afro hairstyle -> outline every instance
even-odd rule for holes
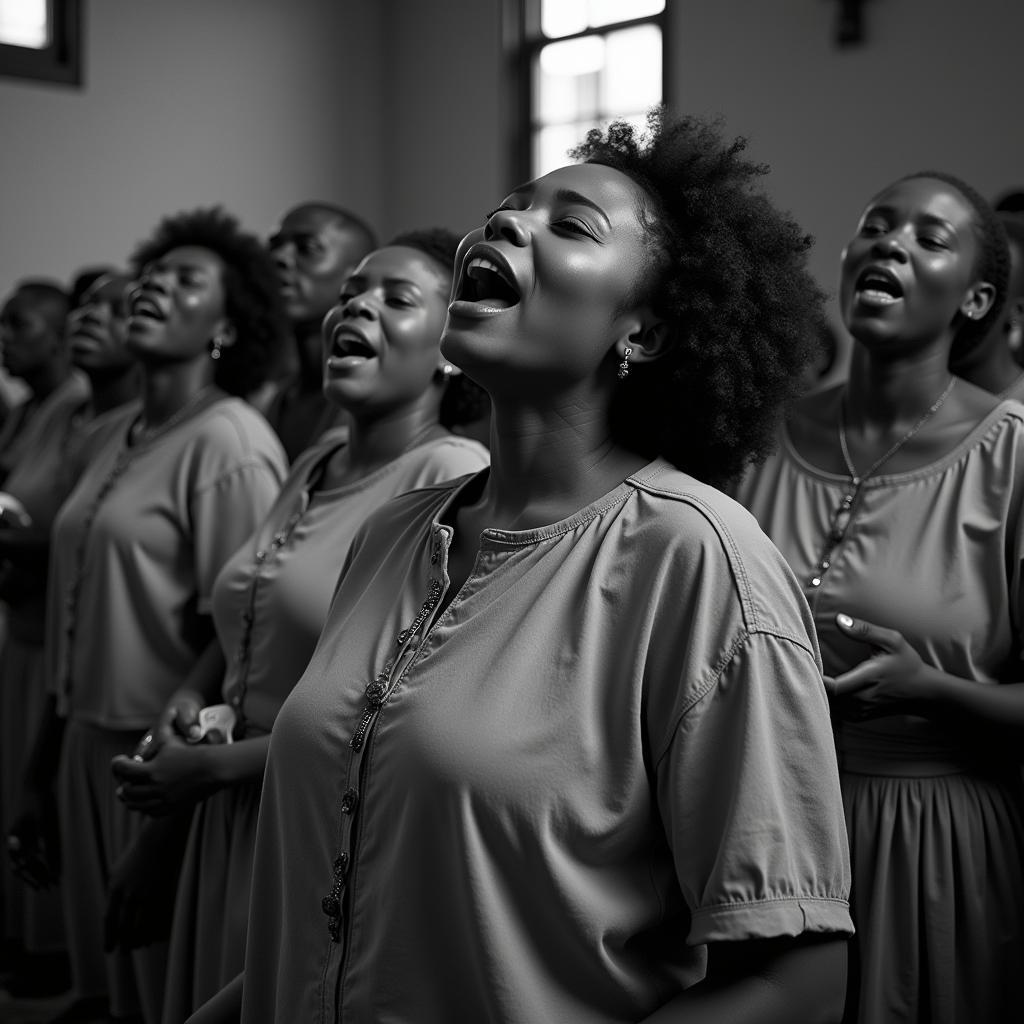
[[[193,246],[209,250],[219,258],[224,267],[225,314],[235,328],[236,342],[223,349],[216,368],[215,383],[231,395],[246,396],[264,382],[274,363],[276,354],[285,343],[289,330],[280,299],[278,276],[271,256],[259,238],[241,229],[237,220],[218,206],[184,212],[162,219],[151,237],[136,248],[130,260],[131,270],[137,277],[146,266],[175,248]]]
[[[744,158],[746,139],[724,140],[720,121],[689,116],[670,121],[662,107],[648,113],[646,133],[623,121],[590,131],[571,157],[614,168],[629,176],[647,194],[646,208],[637,212],[651,243],[650,260],[633,299],[645,302],[668,327],[670,344],[663,358],[631,366],[628,377],[616,387],[611,408],[611,429],[621,444],[647,457],[662,456],[687,473],[712,484],[723,485],[772,451],[783,407],[800,392],[803,371],[815,353],[824,322],[824,295],[808,272],[806,262],[812,239],[756,187],[769,168]]]

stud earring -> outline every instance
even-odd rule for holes
[[[623,357],[618,367],[618,371],[617,376],[620,381],[624,380],[628,377],[630,370],[629,360],[632,350],[629,346],[625,346],[623,353]]]
[[[211,345],[212,346],[210,354],[211,359],[215,361],[221,359],[221,351],[224,345],[224,338],[220,335],[215,335],[212,340]]]

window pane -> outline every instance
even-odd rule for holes
[[[662,50],[661,31],[657,26],[649,25],[610,33],[606,38],[606,58],[602,100],[603,113],[630,113],[646,110],[662,100]]]
[[[665,9],[665,0],[589,0],[589,25],[594,27],[632,20],[657,14]]]
[[[588,27],[588,0],[541,0],[541,32],[549,38],[556,38],[576,33]]]
[[[656,15],[665,9],[665,0],[541,0],[541,31],[547,37],[556,38],[580,32],[590,27],[597,27]]]
[[[540,51],[534,77],[535,119],[543,123],[578,121],[598,116],[601,91],[601,72],[605,63],[605,40],[597,35],[548,45]]]
[[[35,49],[45,49],[50,43],[48,0],[0,0],[0,43]]]
[[[593,121],[545,127],[540,129],[535,133],[533,143],[533,163],[532,172],[534,177],[539,176],[573,161],[568,157],[567,151],[582,142],[588,130],[595,126]]]

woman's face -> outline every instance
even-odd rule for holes
[[[873,347],[882,347],[896,354],[912,350],[943,337],[952,338],[954,321],[968,306],[979,282],[975,274],[981,249],[972,208],[955,188],[937,179],[922,177],[898,182],[878,195],[863,213],[857,232],[844,251],[841,266],[840,303],[844,322],[854,338]]]
[[[125,346],[128,316],[128,293],[131,282],[125,275],[107,275],[94,282],[84,294],[80,305],[69,317],[68,335],[73,361],[85,370],[95,372],[121,372],[131,365],[135,360]]]
[[[493,393],[512,387],[523,393],[521,374],[529,375],[531,394],[543,389],[542,380],[557,388],[594,377],[616,342],[623,337],[636,314],[632,299],[640,276],[649,264],[650,243],[638,216],[647,199],[643,190],[621,171],[592,163],[563,167],[515,190],[488,218],[484,228],[464,238],[456,263],[456,279],[442,342],[442,352]]]
[[[28,292],[19,290],[8,299],[0,310],[0,350],[4,367],[13,377],[25,377],[42,368],[53,359],[60,349],[60,329],[52,314],[48,314],[45,304]]]
[[[337,304],[325,316],[322,329],[324,352],[324,394],[357,416],[361,413],[379,414],[399,409],[422,398],[435,381],[436,372],[443,363],[438,346],[450,290],[451,279],[434,260],[414,248],[391,245],[368,254],[343,284]]]
[[[169,251],[145,267],[132,292],[126,339],[127,347],[143,360],[165,362],[189,361],[208,355],[211,340],[228,328],[225,313],[226,293],[223,278],[223,263],[217,254],[201,246],[183,246]]]

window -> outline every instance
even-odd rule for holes
[[[667,0],[509,0],[513,8],[510,31],[520,115],[513,159],[517,180],[535,177],[565,163],[567,151],[582,140],[588,129],[616,118],[642,124],[648,109],[661,102],[665,93],[665,63],[663,59]]]
[[[81,0],[0,0],[0,75],[79,85],[81,80],[80,38],[81,18]]]

